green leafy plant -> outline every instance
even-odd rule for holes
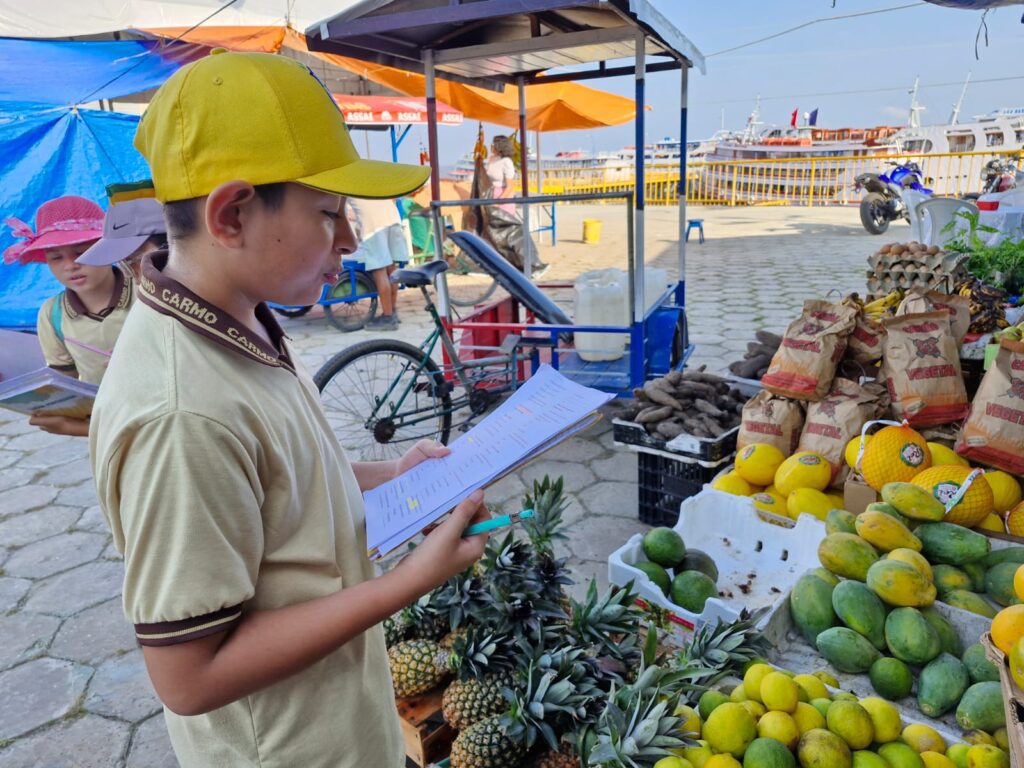
[[[968,211],[958,211],[952,220],[942,229],[942,233],[948,233],[959,227],[958,220],[967,224],[945,247],[946,251],[969,254],[968,268],[971,274],[988,284],[1017,296],[1024,288],[1024,240],[1014,241],[1006,239],[995,245],[988,245],[983,235],[995,234],[999,230],[979,223],[980,213]]]

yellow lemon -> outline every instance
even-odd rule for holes
[[[844,458],[847,465],[850,469],[856,471],[857,458],[861,448],[861,442],[862,438],[859,434],[848,442],[844,451]],[[867,435],[863,437],[865,448],[873,435]]]
[[[799,686],[793,679],[780,672],[771,672],[764,677],[760,685],[761,700],[767,709],[789,713],[794,712],[799,699]]]
[[[970,729],[963,733],[964,741],[972,745],[977,745],[982,744],[987,745],[996,746],[995,741],[991,735],[984,731],[979,729]]]
[[[961,743],[951,744],[947,749],[946,756],[955,763],[956,768],[967,768],[967,756],[971,745]]]
[[[828,487],[832,477],[832,467],[825,457],[818,453],[810,451],[802,451],[791,456],[781,463],[775,475],[775,486],[780,493],[788,497],[790,493],[798,488],[810,488],[821,491]]]
[[[762,738],[772,738],[782,743],[791,750],[795,750],[801,734],[800,730],[793,717],[783,711],[769,711],[762,716],[757,724],[758,736]]]
[[[811,673],[825,684],[834,688],[839,688],[839,681],[830,673],[824,670],[818,670]]]
[[[694,737],[700,735],[702,722],[699,713],[693,708],[689,706],[680,704],[675,710],[673,714],[677,717],[681,718],[682,722],[679,727],[679,732],[683,734],[688,734]]]
[[[1008,755],[996,746],[985,744],[981,744],[970,747],[967,756],[967,762],[968,768],[1009,768],[1010,764]]]
[[[1024,637],[1020,637],[1013,644],[1008,655],[1008,664],[1010,673],[1012,678],[1020,688],[1024,688]]]
[[[714,751],[721,753],[727,753],[739,758],[756,736],[756,722],[754,716],[741,704],[729,702],[721,705],[714,710],[704,725],[703,736]]]
[[[694,768],[705,768],[707,762],[713,755],[711,748],[705,740],[698,740],[696,745],[685,747],[680,750],[681,756],[692,764]]]
[[[760,685],[765,676],[775,671],[775,669],[769,665],[764,663],[755,663],[748,668],[743,679],[743,683],[747,699],[761,702]]]
[[[1014,605],[1001,609],[992,620],[991,633],[993,642],[1003,653],[1008,655],[1014,645],[1024,634],[1024,605]]]
[[[993,470],[986,472],[984,476],[993,492],[993,510],[998,514],[1006,513],[1022,501],[1022,490],[1020,484],[1015,477],[1003,471]]]
[[[824,683],[818,678],[810,674],[799,674],[794,676],[793,680],[807,695],[807,701],[818,698],[829,698],[829,693]]]
[[[934,751],[921,752],[920,756],[925,768],[957,768],[956,764],[949,758],[945,755]]]
[[[742,768],[742,765],[736,758],[729,754],[719,754],[713,756],[705,763],[704,768]]]
[[[693,768],[691,763],[683,758],[676,756],[671,756],[660,759],[654,764],[653,768]]]
[[[741,702],[740,703],[756,720],[763,716],[767,711],[763,704],[757,701],[747,699]]]
[[[927,443],[932,459],[931,466],[957,465],[962,466],[969,466],[969,462],[950,448],[942,444],[934,442]]]
[[[987,530],[1002,533],[1006,533],[1005,525],[1002,518],[994,512],[987,515],[974,527],[977,529]]]
[[[860,704],[869,714],[874,730],[874,740],[879,743],[884,743],[898,739],[901,734],[902,724],[899,712],[891,702],[879,697],[867,697],[860,700]]]
[[[1024,601],[1024,563],[1015,571],[1014,580],[1014,590],[1017,597],[1023,601]]]
[[[795,520],[803,513],[809,514],[818,519],[824,521],[829,511],[835,507],[833,500],[822,492],[811,488],[798,488],[789,494],[787,501],[787,510],[791,518]]]
[[[813,729],[821,729],[826,727],[826,720],[823,714],[817,709],[809,703],[798,702],[797,707],[792,717],[798,728],[801,735]]]
[[[738,703],[747,700],[747,696],[745,690],[744,685],[741,683],[734,687],[729,696],[730,700]]]
[[[766,486],[771,484],[778,468],[786,458],[783,454],[775,445],[754,443],[746,446],[738,452],[735,462],[735,470],[737,474],[749,483],[760,486]]]
[[[713,481],[712,486],[713,489],[734,495],[741,496],[749,496],[752,491],[751,486],[740,476],[734,472],[730,472],[720,476]]]
[[[992,734],[997,746],[1004,751],[1009,751],[1009,743],[1008,732],[1005,726],[996,730]]]
[[[833,701],[828,711],[826,718],[828,730],[838,735],[854,750],[866,749],[874,739],[874,729],[870,715],[857,701]]]
[[[920,754],[926,751],[940,752],[945,753],[946,745],[944,740],[932,727],[918,723],[914,723],[905,727],[902,733],[902,740]]]

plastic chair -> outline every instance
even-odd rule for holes
[[[688,242],[691,229],[697,228],[698,232],[699,238],[699,243],[703,244],[705,240],[703,225],[703,219],[688,219],[684,236],[684,240]]]
[[[922,241],[927,245],[936,245],[941,247],[957,236],[956,226],[947,232],[943,232],[946,226],[955,219],[955,215],[960,211],[967,211],[978,214],[978,207],[972,202],[956,198],[934,197],[926,200],[915,206],[912,215],[918,218],[921,233],[925,231],[924,221],[927,215],[930,225],[927,238]]]

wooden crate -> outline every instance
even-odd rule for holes
[[[1011,768],[1024,768],[1024,692],[1017,685],[1010,674],[1007,657],[994,645],[990,634],[986,633],[981,640],[989,660],[997,666],[999,670],[1006,716],[1006,726],[1009,737]]]
[[[403,733],[407,758],[421,768],[444,759],[449,755],[451,744],[457,735],[456,731],[444,722],[441,712],[444,687],[440,686],[422,695],[397,700],[397,707]]]

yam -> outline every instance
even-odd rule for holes
[[[672,415],[674,409],[670,406],[652,406],[644,409],[637,414],[635,421],[640,424],[649,424],[661,421],[668,418]]]

